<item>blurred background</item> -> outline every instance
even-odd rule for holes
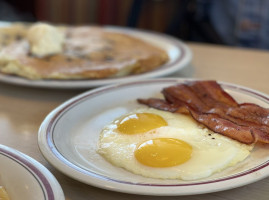
[[[269,49],[269,42],[267,37],[269,33],[269,1],[267,0],[169,0],[25,0],[21,1],[15,0],[0,0],[0,21],[25,21],[29,22],[44,21],[57,24],[80,25],[90,24],[99,25],[112,25],[138,28],[146,30],[155,31],[171,35],[186,41],[191,41],[215,44],[265,49]]]

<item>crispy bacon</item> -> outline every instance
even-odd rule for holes
[[[246,144],[250,144],[258,141],[265,143],[269,143],[269,109],[267,109],[251,103],[238,104],[228,93],[224,91],[216,81],[195,81],[176,85],[163,89],[163,92],[165,99],[138,99],[138,102],[154,108],[171,112],[189,114],[197,121],[215,132],[219,133]]]
[[[239,118],[247,121],[255,123],[262,124],[269,127],[269,109],[262,108],[262,107],[255,104],[249,103],[245,103],[241,104],[237,107],[228,109],[227,114],[235,118]]]
[[[151,98],[149,99],[138,99],[138,101],[140,104],[144,104],[149,106],[150,107],[165,111],[172,112],[174,113],[175,112],[183,114],[190,114],[189,110],[186,106],[178,104],[169,103],[166,101],[162,99]]]
[[[228,93],[223,90],[219,84],[215,81],[193,81],[195,82],[191,82],[187,83],[187,84],[198,97],[205,102],[211,103],[215,103],[219,104],[226,105],[234,107],[238,105],[238,104]]]

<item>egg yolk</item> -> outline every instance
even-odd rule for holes
[[[172,167],[177,165],[182,164],[189,160],[191,157],[192,151],[192,147],[187,143],[181,140],[176,139],[172,138],[156,138],[154,139],[148,140],[139,145],[135,151],[135,158],[142,164],[152,167],[160,167],[158,168],[167,167]]]
[[[164,126],[167,126],[167,122],[160,116],[152,113],[135,113],[137,114],[132,114],[127,116],[120,120],[117,124],[117,129],[122,133],[127,134],[131,134],[144,133],[150,130]]]

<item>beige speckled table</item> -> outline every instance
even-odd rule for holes
[[[269,199],[269,178],[236,189],[208,194],[190,196],[166,197],[143,196],[126,194],[108,191],[87,185],[74,180],[64,175],[48,163],[44,158],[38,148],[37,140],[38,128],[47,114],[53,109],[69,98],[86,90],[71,90],[41,89],[11,85],[0,83],[0,143],[16,149],[30,156],[40,162],[50,170],[58,180],[62,187],[67,200],[104,199],[115,199],[119,200],[126,199],[143,199],[147,200],[152,199],[161,199],[165,200],[180,199],[187,199],[196,200],[200,199],[229,200],[235,199],[240,200],[265,200]],[[269,51],[264,51],[218,46],[190,43],[188,43],[193,52],[194,57],[190,66],[171,76],[176,76],[191,77],[205,79],[213,79],[242,85],[269,94]]]

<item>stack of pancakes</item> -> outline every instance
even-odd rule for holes
[[[31,45],[27,37],[27,33],[32,24],[15,24],[0,29],[0,72],[7,74],[11,74],[31,79],[99,79],[113,77],[123,76],[142,73],[153,70],[161,66],[169,60],[167,53],[163,50],[148,43],[140,39],[124,34],[117,32],[109,31],[101,27],[86,26],[76,27],[56,27],[58,31],[64,35],[64,39],[62,52],[41,57],[35,55],[30,51]]]

